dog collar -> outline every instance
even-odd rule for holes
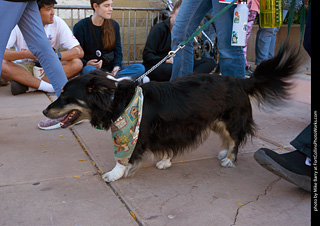
[[[141,123],[143,102],[143,95],[141,87],[137,86],[135,92],[135,94],[126,109],[116,121],[112,123],[111,127],[113,144],[114,144],[114,156],[116,161],[121,164],[126,166],[129,162],[131,156],[136,145],[138,139],[140,123]]]

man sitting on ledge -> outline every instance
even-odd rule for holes
[[[11,81],[11,91],[13,95],[17,95],[23,93],[37,90],[41,90],[47,92],[54,92],[54,90],[43,70],[40,65],[36,65],[37,59],[28,48],[21,32],[17,25],[12,31],[5,51],[1,76],[7,80]],[[43,25],[49,41],[54,49],[62,48],[67,50],[62,52],[57,52],[57,56],[61,62],[67,77],[69,79],[79,74],[83,66],[80,58],[82,58],[84,53],[77,39],[73,36],[72,32],[66,23],[60,18],[54,15],[54,6],[57,2],[54,0],[37,0]],[[16,50],[9,50],[14,46]]]

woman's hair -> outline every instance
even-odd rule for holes
[[[181,3],[182,5],[182,0],[177,0],[174,4],[174,9],[173,7],[172,13],[176,13],[175,12],[179,7],[180,9]]]
[[[110,19],[105,19],[102,25],[101,30],[101,37],[103,45],[103,49],[106,50],[112,50],[115,46],[116,39],[114,26],[112,20]],[[91,6],[94,11],[93,3],[94,4],[95,3],[99,5],[107,0],[90,0]]]

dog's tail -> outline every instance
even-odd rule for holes
[[[278,54],[278,55],[268,60],[264,61],[259,65],[257,67],[252,76],[248,79],[243,80],[244,85],[243,86],[248,95],[258,102],[258,106],[267,106],[265,105],[277,106],[283,101],[289,98],[289,89],[292,88],[292,84],[288,80],[295,74],[296,74],[301,64],[301,59],[296,57],[296,48],[294,48],[288,44],[285,44],[283,49]]]

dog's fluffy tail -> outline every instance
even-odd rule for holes
[[[258,106],[277,106],[283,101],[290,97],[288,92],[292,85],[288,80],[297,72],[301,64],[301,60],[296,57],[296,49],[289,45],[285,44],[281,52],[278,53],[278,55],[266,61],[264,61],[259,65],[257,67],[252,77],[248,79],[243,80],[244,84],[244,88],[248,95],[254,99],[258,104]]]

